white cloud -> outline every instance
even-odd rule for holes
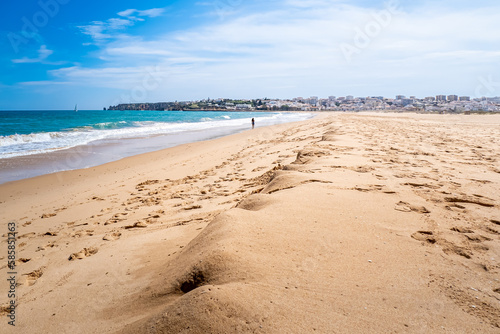
[[[15,63],[40,63],[45,61],[53,52],[52,50],[47,49],[46,45],[41,45],[41,46],[37,52],[38,52],[38,57],[34,58],[30,58],[24,57],[20,59],[13,59],[12,62]]]
[[[131,46],[113,47],[109,47],[106,51],[108,55],[143,55],[164,56],[169,56],[173,54],[171,51],[162,49],[154,49],[138,45],[140,46]]]
[[[153,8],[146,10],[129,9],[116,13],[120,16],[125,17],[133,17],[134,13],[137,16],[144,16],[149,17],[151,18],[160,16],[164,13],[165,9],[163,8]]]
[[[119,36],[118,31],[123,30],[127,27],[132,26],[134,22],[125,19],[115,18],[111,18],[104,22],[102,21],[93,21],[91,24],[83,26],[78,26],[82,33],[90,36],[96,42],[102,42],[109,39]]]
[[[84,26],[78,26],[78,27],[81,31],[83,33],[92,37],[92,39],[97,40],[102,40],[112,37],[109,35],[104,33],[105,29],[106,29],[105,24],[104,22],[99,21],[95,21],[91,24]],[[84,43],[88,45],[91,43]]]
[[[129,26],[132,26],[133,24],[134,23],[129,20],[128,20],[117,18],[112,18],[107,21],[108,25],[108,27],[107,28],[111,30],[118,30],[123,29]]]
[[[119,32],[134,25],[136,21],[144,21],[144,19],[136,16],[149,17],[151,18],[159,16],[164,12],[164,8],[152,8],[154,9],[142,10],[130,9],[117,13],[120,16],[126,18],[111,18],[105,21],[94,21],[87,25],[79,26],[78,27],[82,33],[89,36],[97,43],[102,43],[108,40],[121,37],[128,37]],[[84,45],[89,45],[89,43],[84,43]]]
[[[403,6],[387,15],[384,5],[370,8],[350,5],[341,1],[315,0],[304,1],[286,0],[282,6],[272,10],[261,8],[258,12],[242,14],[185,31],[168,32],[161,36],[148,36],[148,42],[140,38],[106,41],[99,56],[108,62],[109,67],[100,69],[72,68],[52,73],[60,80],[93,82],[98,85],[126,89],[139,81],[148,65],[155,64],[163,68],[164,84],[158,91],[158,97],[168,91],[177,98],[196,98],[195,94],[219,96],[239,95],[240,97],[305,95],[386,94],[395,90],[412,90],[408,95],[426,94],[431,91],[454,89],[457,94],[470,94],[475,88],[473,82],[481,75],[496,73],[499,54],[500,37],[497,33],[500,20],[500,6],[486,8],[464,9],[450,5],[446,10],[433,11],[429,4],[408,9]],[[343,44],[350,44],[358,49],[349,63],[339,47]],[[130,9],[119,13],[123,17],[138,16],[140,11]],[[356,42],[360,34],[365,36],[364,46]],[[114,31],[128,26],[117,21]],[[106,34],[108,29],[96,29],[93,34]],[[381,14],[385,13],[387,22],[379,23]],[[111,28],[111,21],[103,26]]]
[[[126,17],[131,15],[136,12],[136,9],[129,9],[116,13],[120,16],[124,16]]]

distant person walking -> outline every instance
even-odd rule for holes
[[[252,123],[252,129],[254,129],[255,125],[255,120],[253,117],[251,121]]]

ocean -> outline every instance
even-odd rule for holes
[[[243,131],[251,128],[251,119],[255,118],[257,127],[310,119],[312,114],[302,113],[240,112],[168,111],[117,111],[91,110],[73,111],[50,110],[38,111],[29,111],[0,111],[0,183],[16,180],[64,170],[86,168],[113,161],[129,156],[153,151],[190,142],[215,138]],[[74,152],[79,151],[79,160],[69,159],[65,152]]]

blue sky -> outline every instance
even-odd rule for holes
[[[334,96],[414,95],[421,97],[439,94],[452,94],[473,96],[500,96],[500,5],[499,1],[431,1],[255,0],[139,1],[24,0],[3,2],[0,23],[0,109],[71,109],[77,103],[80,109],[98,109],[119,103],[151,102],[225,97],[232,98]]]

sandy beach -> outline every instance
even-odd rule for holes
[[[260,128],[213,140],[187,144],[86,169],[62,172],[0,185],[0,281],[0,333],[410,333],[500,333],[500,115],[473,115],[363,114],[322,113],[312,120]],[[9,222],[15,222],[16,242],[15,328],[9,324],[9,272],[7,255]]]

